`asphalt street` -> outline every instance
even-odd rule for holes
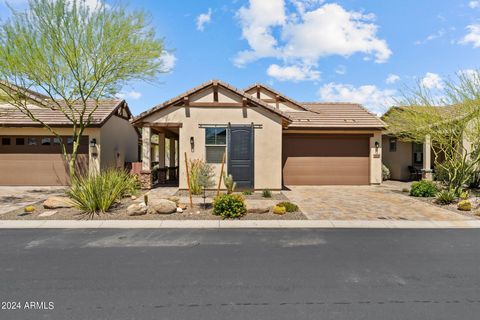
[[[480,230],[322,229],[232,229],[225,230],[165,229],[148,230],[141,229],[45,229],[0,230],[0,319],[276,319],[449,319],[480,319]]]

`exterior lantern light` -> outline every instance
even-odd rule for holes
[[[191,149],[192,153],[194,150],[194,137],[192,137],[194,136],[190,137],[190,141]]]
[[[95,148],[97,144],[96,138],[92,138],[94,139],[91,139],[90,143],[90,147]]]
[[[375,151],[378,152],[380,145],[378,141],[375,141]]]

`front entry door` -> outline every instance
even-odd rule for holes
[[[228,158],[228,173],[232,175],[233,179],[236,183],[237,189],[252,189],[254,186],[254,161],[253,163],[254,155],[254,134],[252,125],[229,125]]]

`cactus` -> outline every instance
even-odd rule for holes
[[[227,190],[227,194],[232,194],[234,191],[236,187],[236,182],[233,181],[233,177],[231,174],[227,175],[224,174],[223,177],[223,181],[225,186]]]
[[[470,201],[466,200],[463,200],[459,202],[457,208],[462,211],[471,211],[472,209],[472,205]]]

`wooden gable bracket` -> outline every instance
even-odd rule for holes
[[[281,99],[279,95],[277,95],[276,94],[275,99],[276,108],[279,109],[279,103],[280,99]]]
[[[257,99],[260,99],[260,87],[258,84],[256,87],[256,91]]]
[[[218,83],[219,82],[215,81],[213,83],[213,100],[214,102],[218,102],[219,101],[218,92]]]
[[[247,105],[248,103],[247,98],[243,97],[242,100],[242,114],[244,118],[247,118],[248,117],[247,110]]]

